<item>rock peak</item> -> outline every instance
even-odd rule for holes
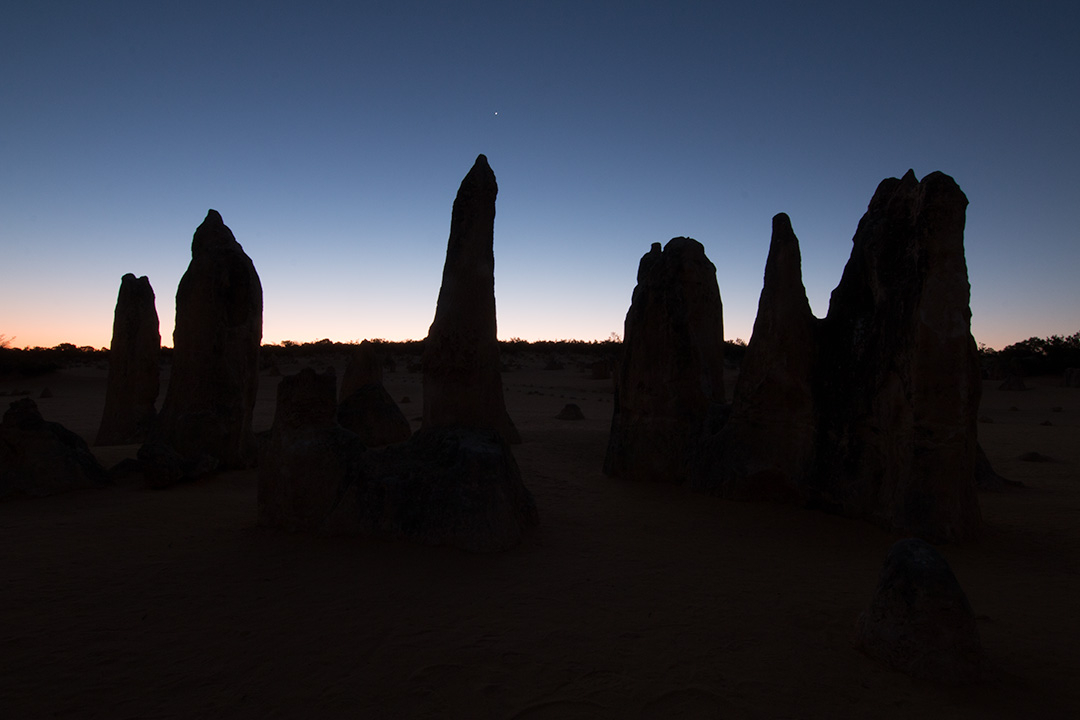
[[[198,253],[219,248],[228,247],[236,243],[235,237],[229,227],[224,224],[222,217],[218,211],[210,208],[204,220],[195,231],[192,242],[192,250],[193,256]]]
[[[494,285],[494,227],[497,187],[495,175],[481,154],[461,183],[453,204],[450,234],[435,315],[425,345],[423,360],[424,374],[424,429],[457,425],[498,431],[507,442],[520,442],[520,437],[506,411],[500,372]]]

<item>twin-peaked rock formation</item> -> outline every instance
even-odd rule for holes
[[[714,267],[698,241],[682,237],[672,239],[662,251],[659,242],[640,261],[636,286],[624,326],[623,354],[615,390],[615,406],[604,471],[611,476],[679,482],[686,478],[693,449],[702,440],[710,410],[724,402],[722,306]]]
[[[675,472],[671,479],[681,480],[686,466],[696,488],[729,497],[788,500],[870,520],[886,528],[935,540],[958,540],[976,535],[981,521],[975,491],[976,413],[980,392],[976,347],[970,332],[969,289],[963,245],[966,198],[952,178],[936,172],[919,182],[911,171],[902,178],[882,181],[855,233],[852,253],[824,320],[812,315],[802,282],[798,242],[785,215],[774,217],[773,235],[755,327],[734,392],[729,416],[718,432],[701,444],[696,439],[708,431],[698,408],[718,399],[702,392],[690,403],[669,386],[659,400],[653,376],[683,372],[697,378],[701,371],[676,361],[687,352],[674,350],[677,340],[645,329],[638,290],[627,318],[625,356],[618,383],[618,398],[606,471],[617,476],[635,476],[652,463]],[[672,439],[668,409],[649,409],[626,430],[625,393],[640,392],[657,408],[666,400],[686,409],[684,439]],[[664,342],[671,347],[657,352],[656,366],[645,372],[632,358],[642,339],[647,347]],[[700,300],[699,312],[710,313],[719,300]],[[650,423],[663,427],[645,444]],[[682,445],[682,461],[669,448]],[[677,285],[685,280],[674,274],[670,281]]]
[[[95,445],[116,445],[140,442],[145,439],[152,426],[156,414],[155,405],[159,392],[159,367],[160,345],[159,321],[155,306],[155,296],[147,277],[138,277],[129,273],[122,278],[114,315],[113,331],[109,355],[109,369],[104,412]]]
[[[150,484],[165,485],[212,469],[233,469],[249,467],[255,463],[255,442],[251,424],[257,386],[258,354],[262,333],[262,287],[254,266],[217,211],[211,209],[193,236],[191,262],[177,289],[172,371],[164,403],[154,429],[138,456],[146,465]]]

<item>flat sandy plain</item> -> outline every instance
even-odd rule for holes
[[[234,472],[162,491],[127,486],[0,502],[0,716],[5,718],[388,717],[548,718],[1077,717],[1080,695],[1080,390],[1061,388],[1058,378],[1030,379],[1025,392],[1003,392],[985,383],[979,436],[997,471],[1027,487],[979,495],[986,529],[980,541],[942,548],[978,616],[981,638],[993,666],[987,682],[968,688],[942,688],[892,671],[861,654],[850,643],[856,618],[869,602],[886,551],[899,537],[860,521],[789,506],[723,501],[671,485],[622,483],[601,473],[612,407],[611,381],[593,380],[569,357],[561,371],[544,370],[545,359],[532,356],[504,377],[508,405],[525,441],[513,450],[541,514],[541,527],[523,547],[494,556],[366,538],[294,535],[256,525],[256,471]],[[37,400],[43,415],[92,440],[104,402],[105,369],[87,366],[0,384],[0,392],[52,390],[53,398]],[[385,383],[416,427],[421,410],[421,379],[401,362]],[[255,429],[272,423],[276,377],[261,377]],[[135,446],[95,449],[106,466],[135,453]],[[586,420],[574,422],[554,418],[567,402],[580,404]],[[342,370],[341,357],[330,356],[312,365]],[[1031,451],[1053,458],[1050,462],[1021,461]]]

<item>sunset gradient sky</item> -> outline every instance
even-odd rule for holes
[[[604,339],[622,329],[640,256],[654,243],[682,234],[700,240],[717,268],[728,338],[750,338],[774,213],[787,212],[800,239],[811,307],[822,316],[850,252],[852,234],[879,181],[912,168],[920,178],[937,169],[953,176],[969,197],[966,240],[975,339],[997,348],[1028,336],[1080,331],[1080,245],[1074,217],[1080,186],[1080,7],[1073,2],[589,2],[108,2],[8,2],[0,17],[0,331],[18,346],[107,345],[121,275],[148,275],[155,290],[164,344],[171,345],[175,288],[190,259],[190,237],[210,207],[218,210],[255,263],[264,287],[264,342],[423,338],[434,315],[454,194],[478,153],[486,153],[500,185],[495,233],[499,337]]]

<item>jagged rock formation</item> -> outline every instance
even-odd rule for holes
[[[724,403],[722,305],[714,266],[706,257],[703,246],[694,239],[680,237],[671,239],[663,250],[657,242],[640,261],[636,285],[624,327],[623,354],[617,370],[614,411],[604,469],[606,475],[623,478],[679,482],[686,479],[693,450],[703,437],[709,416],[717,405]]]
[[[903,178],[882,181],[855,233],[852,254],[823,321],[815,321],[808,311],[799,276],[797,242],[784,217],[776,219],[766,287],[727,425],[712,439],[694,481],[701,488],[731,497],[768,497],[794,499],[843,514],[867,518],[884,527],[939,541],[966,539],[978,533],[980,518],[975,490],[976,452],[976,415],[981,389],[976,345],[970,333],[969,289],[963,245],[966,197],[950,177],[936,172],[919,182],[910,170]]]
[[[58,423],[45,421],[38,410],[36,403],[30,397],[11,402],[0,423],[0,498],[17,495],[44,496],[69,490],[101,486],[108,482],[107,473],[98,462],[83,439]]]
[[[856,645],[869,656],[909,675],[942,684],[957,685],[978,681],[985,662],[975,618],[967,598],[946,561],[933,546],[919,539],[906,539],[895,543],[888,553],[870,606],[857,620]]]
[[[140,459],[152,464],[162,457],[172,458],[167,468],[158,463],[155,485],[186,479],[172,472],[173,459],[183,467],[230,469],[249,467],[255,461],[255,440],[250,427],[257,386],[258,354],[262,331],[262,287],[253,264],[216,210],[210,210],[192,238],[192,261],[181,280],[176,295],[176,316],[171,377],[162,409],[154,429],[140,453]]]
[[[138,277],[129,273],[122,277],[114,314],[114,323],[109,355],[109,370],[104,410],[95,445],[116,445],[142,442],[150,431],[156,414],[155,404],[159,393],[159,366],[160,344],[159,321],[155,306],[155,295],[147,277]]]
[[[260,522],[270,525],[335,534],[356,534],[405,539],[426,544],[447,545],[478,552],[499,551],[517,545],[538,521],[534,500],[522,482],[518,468],[506,442],[494,431],[461,427],[424,429],[406,442],[375,451],[366,449],[358,436],[334,423],[334,375],[316,375],[310,368],[281,380],[270,448],[260,464],[259,505]]]
[[[424,344],[423,367],[423,425],[425,429],[460,426],[495,430],[511,443],[520,442],[520,436],[506,410],[501,380],[495,306],[493,237],[497,183],[486,157],[479,154],[473,167],[462,181],[453,205],[450,236],[435,316]]]
[[[852,254],[838,287],[833,292],[818,355],[818,414],[825,431],[818,433],[813,493],[826,505],[929,540],[959,540],[977,535],[981,521],[975,490],[977,412],[981,391],[977,346],[970,332],[969,287],[963,243],[967,198],[951,178],[939,172],[928,175],[919,183],[911,170],[902,178],[882,181],[855,233]]]
[[[412,433],[411,426],[397,404],[384,387],[382,365],[376,346],[365,340],[349,357],[343,378],[336,420],[344,427],[356,433],[367,447],[375,447],[408,440]]]

